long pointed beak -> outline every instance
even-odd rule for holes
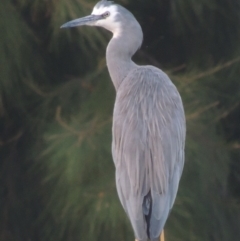
[[[100,15],[90,15],[85,17],[84,17],[70,21],[62,25],[60,28],[66,28],[79,26],[86,25],[93,25],[94,23],[95,22],[101,19],[102,19],[104,18]]]

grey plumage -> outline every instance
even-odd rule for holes
[[[101,26],[113,32],[113,37],[108,45],[106,54],[108,70],[116,90],[116,98],[113,116],[113,128],[112,152],[116,170],[116,185],[120,201],[130,220],[137,240],[142,241],[147,241],[148,237],[152,241],[158,240],[175,199],[184,163],[184,150],[186,129],[184,111],[181,98],[176,88],[167,75],[158,68],[151,66],[138,66],[130,59],[141,45],[143,37],[141,27],[132,14],[122,6],[103,0],[98,2],[90,16],[71,21],[61,27],[70,27],[78,25],[84,25]]]

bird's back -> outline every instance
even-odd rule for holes
[[[185,121],[184,113],[181,98],[176,88],[165,73],[158,69],[152,66],[139,66],[131,71],[122,82],[117,91],[117,95],[114,109],[113,122],[113,138],[112,149],[113,157],[116,168],[116,180],[117,188],[120,200],[130,220],[137,238],[144,241],[148,238],[155,240],[159,237],[175,199],[184,163]]]

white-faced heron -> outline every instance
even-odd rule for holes
[[[135,237],[139,241],[158,240],[175,199],[184,164],[184,153],[186,126],[183,106],[181,98],[175,86],[164,72],[154,66],[140,66],[134,63],[131,58],[141,45],[143,38],[142,29],[133,15],[123,7],[110,1],[102,0],[96,4],[91,15],[71,21],[61,26],[62,28],[73,27],[82,25],[99,26],[112,32],[113,36],[107,47],[106,56],[108,69],[116,91],[116,100],[114,108],[112,133],[113,131],[112,154],[116,169],[116,185],[120,201],[129,218],[134,231]]]

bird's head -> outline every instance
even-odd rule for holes
[[[131,13],[127,10],[119,5],[114,3],[115,2],[105,0],[101,0],[95,5],[91,14],[91,15],[76,19],[68,22],[62,25],[61,28],[66,28],[80,26],[84,25],[93,26],[97,26],[102,27],[116,34],[124,28],[124,24],[126,24],[131,19],[135,19]]]

